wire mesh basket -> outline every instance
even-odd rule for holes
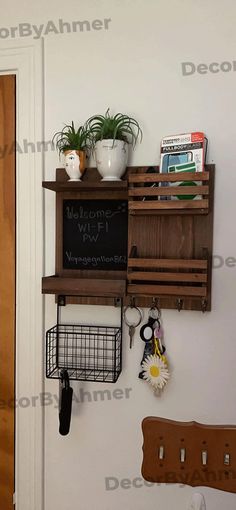
[[[47,378],[61,379],[61,370],[67,369],[70,379],[75,380],[105,382],[116,382],[121,372],[122,366],[122,332],[120,327],[57,324],[46,332],[46,374]]]

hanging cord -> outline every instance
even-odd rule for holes
[[[157,355],[163,362],[164,363],[167,365],[168,365],[166,356],[163,355],[160,350],[159,344],[159,340],[156,338],[154,338],[154,355]]]

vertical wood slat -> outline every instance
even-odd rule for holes
[[[14,365],[15,357],[15,154],[12,148],[15,138],[15,76],[11,75],[0,76],[0,146],[1,150],[0,167],[0,283],[0,320],[1,330],[0,353],[0,401],[4,401],[0,409],[0,508],[6,510],[13,510],[14,479],[14,430],[15,426],[14,405],[15,392],[14,387],[15,369]]]

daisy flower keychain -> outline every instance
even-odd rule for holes
[[[148,354],[143,360],[141,365],[142,367],[142,378],[150,384],[154,390],[155,394],[160,395],[161,391],[167,383],[169,379],[170,375],[168,368],[167,359],[164,354],[165,350],[162,343],[163,337],[163,331],[162,327],[160,323],[160,310],[159,315],[156,322],[158,325],[154,329],[153,334],[152,347],[153,345],[152,353]]]

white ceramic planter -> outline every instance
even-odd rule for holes
[[[121,140],[105,139],[100,141],[96,142],[95,149],[95,156],[97,168],[99,172],[102,177],[102,181],[120,181],[121,177],[124,173],[127,165],[128,159],[128,143]]]
[[[80,177],[81,177],[84,171],[84,154],[82,151],[72,150],[68,150],[64,152],[65,164],[65,169],[67,173],[70,178],[69,181],[81,181]]]

